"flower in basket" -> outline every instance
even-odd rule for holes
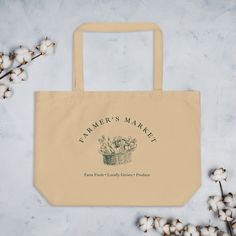
[[[135,149],[137,145],[136,143],[136,139],[130,137],[126,138],[119,136],[117,136],[113,138],[112,139],[108,137],[103,136],[98,140],[100,144],[100,152],[103,156],[103,160],[104,164],[111,165],[125,164],[131,161],[131,152]]]

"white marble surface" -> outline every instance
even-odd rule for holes
[[[210,168],[221,165],[229,170],[229,181],[225,189],[235,191],[236,171],[236,33],[236,0],[230,0],[164,0],[69,0],[48,1],[32,0],[0,0],[0,49],[6,51],[20,44],[32,46],[43,36],[48,35],[57,41],[58,47],[55,55],[33,62],[28,69],[29,81],[15,87],[15,94],[12,99],[0,103],[0,236],[74,236],[78,235],[89,236],[120,236],[127,235],[132,236],[143,235],[135,226],[136,218],[144,214],[179,217],[184,221],[198,224],[211,223],[220,225],[207,210],[206,200],[208,195],[219,192],[217,186],[209,180],[207,175]],[[121,22],[140,22],[151,21],[160,25],[164,33],[165,70],[164,90],[180,90],[193,89],[200,90],[202,94],[202,186],[187,205],[181,208],[103,207],[51,207],[33,186],[34,94],[35,90],[70,90],[72,86],[72,32],[80,23],[92,21]],[[151,33],[142,33],[129,35],[86,35],[85,52],[85,62],[86,89],[150,89],[152,84]]]

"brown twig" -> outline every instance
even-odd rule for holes
[[[229,232],[231,236],[234,236],[234,234],[231,223],[230,222],[226,220],[226,226],[228,230],[228,232]],[[220,180],[219,182],[220,190],[222,199],[224,199],[224,194],[222,184]]]
[[[220,180],[219,183],[221,193],[221,197],[224,198],[224,194],[221,182]]]
[[[14,68],[13,68],[6,73],[0,77],[0,81],[2,79],[11,73],[13,69],[18,68],[20,68],[25,65],[29,63],[30,62],[26,62],[22,64],[20,64]],[[40,53],[39,54],[33,57],[32,57],[31,61],[35,60],[37,58],[43,55],[44,54]]]

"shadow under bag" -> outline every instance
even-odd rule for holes
[[[51,204],[56,205],[101,206],[159,206],[182,205],[186,203],[200,186],[201,182],[200,159],[200,93],[196,91],[162,91],[163,56],[162,33],[158,26],[152,23],[84,23],[74,32],[74,77],[75,85],[73,91],[37,92],[36,97],[35,144],[35,185]],[[84,91],[83,80],[83,32],[132,32],[153,30],[154,48],[154,89],[150,91],[106,92],[94,92]]]

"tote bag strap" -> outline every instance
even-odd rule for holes
[[[83,67],[83,32],[130,32],[147,31],[154,30],[154,40],[153,38],[154,44],[154,89],[158,90],[162,90],[163,70],[163,44],[162,33],[160,29],[156,24],[152,23],[84,23],[75,31],[74,36],[74,63],[73,67],[74,88],[80,90],[84,90]]]

